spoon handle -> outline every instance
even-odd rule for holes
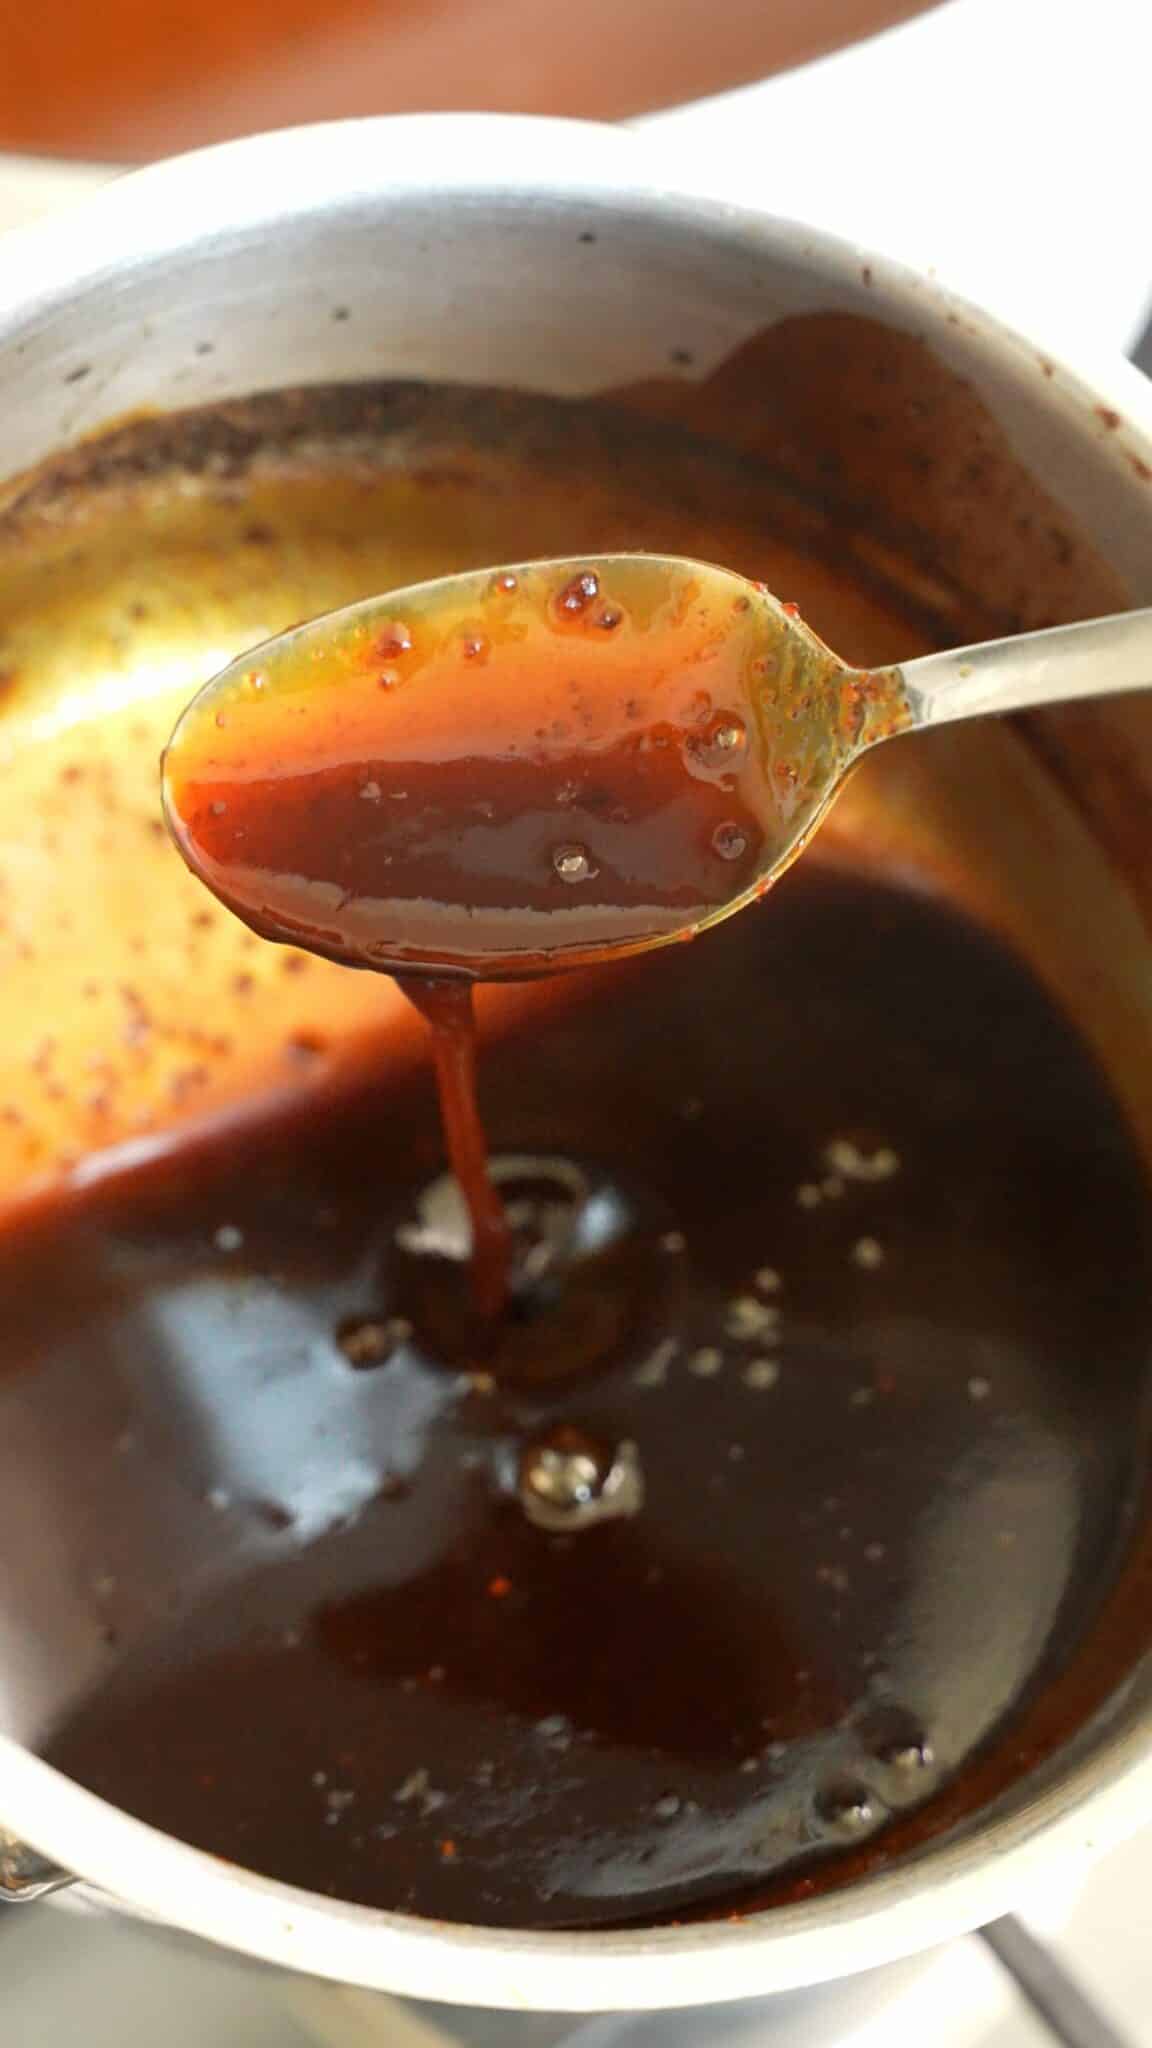
[[[916,726],[1152,687],[1152,609],[1144,609],[929,655],[904,664],[900,672]]]

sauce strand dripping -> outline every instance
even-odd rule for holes
[[[398,985],[429,1025],[438,1086],[442,1125],[450,1163],[468,1209],[471,1227],[471,1282],[477,1310],[486,1320],[494,1320],[504,1308],[508,1290],[510,1235],[503,1204],[488,1171],[488,1151],[477,1097],[475,1012],[471,984],[461,981],[398,977]]]

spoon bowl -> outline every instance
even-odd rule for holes
[[[849,667],[763,586],[712,564],[646,554],[546,561],[440,578],[314,619],[241,656],[203,688],[182,715],[163,759],[163,802],[169,828],[188,866],[262,937],[302,945],[344,963],[412,976],[500,979],[543,975],[689,938],[766,891],[808,842],[852,764],[869,747],[922,724],[1145,685],[1152,681],[1152,613],[1138,612],[944,653],[872,672]]]
[[[186,862],[230,909],[264,937],[306,946],[343,962],[392,972],[494,978],[541,975],[687,938],[764,892],[803,847],[860,750],[912,722],[900,673],[852,671],[762,586],[707,563],[639,554],[531,563],[438,579],[312,620],[245,654],[207,684],[183,713],[163,758],[163,802],[170,830]]]

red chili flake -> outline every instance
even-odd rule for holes
[[[781,608],[788,617],[797,618],[800,616],[800,607],[794,602],[783,602]]]
[[[1118,429],[1121,423],[1120,413],[1111,408],[1099,406],[1095,408],[1097,416],[1105,427],[1110,431]]]
[[[441,1860],[447,1861],[454,1860],[457,1855],[457,1846],[454,1840],[447,1838],[440,1841],[438,1848]]]
[[[498,1575],[489,1581],[487,1591],[489,1596],[496,1599],[501,1599],[507,1596],[511,1590],[511,1580],[504,1576]]]

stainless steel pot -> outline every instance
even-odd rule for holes
[[[124,414],[173,410],[271,388],[379,377],[454,380],[579,395],[668,375],[670,355],[700,377],[773,323],[798,315],[864,316],[919,340],[967,383],[1004,447],[1081,536],[1038,556],[1034,506],[981,550],[980,478],[968,478],[975,514],[960,534],[951,492],[926,492],[912,553],[934,596],[984,575],[991,609],[1028,611],[1028,590],[1045,581],[1047,609],[1074,614],[1118,578],[1136,602],[1152,602],[1152,402],[1142,378],[1122,364],[1068,368],[931,284],[795,225],[693,198],[646,143],[590,126],[498,118],[430,117],[341,125],[264,137],[163,165],[117,184],[71,216],[9,239],[0,284],[0,473],[12,479]],[[1019,1780],[958,1831],[851,1888],[743,1921],[607,1934],[519,1934],[429,1923],[302,1893],[204,1855],[133,1820],[61,1776],[23,1746],[33,1694],[50,1694],[70,1647],[36,1645],[35,1574],[18,1635],[10,1616],[0,1684],[0,1812],[11,1891],[50,1883],[57,1864],[120,1903],[258,1957],[354,1984],[510,2009],[613,2009],[711,2002],[814,1982],[905,1955],[1002,1913],[1054,1862],[1086,1857],[1152,1813],[1152,1656],[1134,1642],[1129,1677],[1058,1760]],[[1152,1148],[1152,1104],[1147,1087],[1152,705],[1128,703],[1081,721],[1037,725],[1027,743],[985,733],[938,750],[921,783],[897,769],[859,783],[844,828],[887,830],[902,811],[932,816],[930,863],[965,876],[963,886],[1061,988],[1112,1071],[1134,1124]],[[75,715],[59,673],[46,699],[15,705],[4,727],[10,759],[36,725]],[[969,874],[964,854],[986,826],[996,857]],[[875,444],[875,493],[886,492],[884,439]],[[62,557],[52,587],[67,610],[69,563]],[[983,539],[1007,502],[997,485]]]

